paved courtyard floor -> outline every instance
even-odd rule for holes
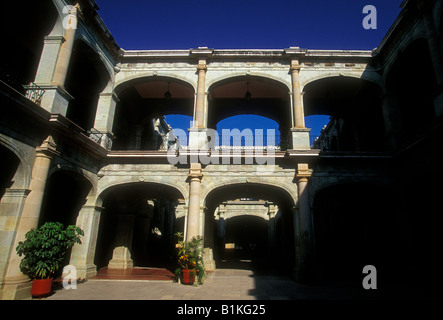
[[[91,280],[77,285],[77,289],[60,289],[50,296],[41,300],[295,300],[364,299],[412,299],[419,298],[407,290],[396,288],[385,288],[377,290],[365,290],[361,287],[353,287],[341,285],[327,286],[312,286],[300,284],[284,276],[264,276],[256,275],[250,270],[228,269],[219,269],[209,274],[203,285],[197,286],[186,286],[172,281],[138,280]]]

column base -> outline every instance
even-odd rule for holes
[[[76,267],[75,265],[77,274],[76,275],[77,279],[87,279],[93,277],[97,275],[97,268],[95,264],[91,264],[93,265],[77,266]]]
[[[311,130],[310,128],[292,128],[291,130],[292,142],[292,149],[295,150],[309,150],[311,149],[310,142],[310,138],[309,134]]]
[[[115,248],[113,252],[113,258],[109,261],[108,268],[111,269],[125,269],[132,268],[133,266],[133,260],[131,259],[131,255],[128,248],[123,246],[122,246]]]
[[[40,106],[51,113],[60,114],[66,116],[69,101],[73,99],[73,98],[65,89],[60,86],[54,85],[40,85],[39,83],[39,87],[45,91],[41,99]]]
[[[29,278],[26,282],[12,283],[5,283],[0,291],[0,300],[20,300],[31,299],[32,297],[31,292],[32,282]]]
[[[215,260],[213,258],[213,249],[211,248],[204,248],[203,251],[203,260],[206,272],[207,271],[214,271],[216,268],[215,264]]]

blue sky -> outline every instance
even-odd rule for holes
[[[128,0],[97,0],[100,15],[119,45],[124,49],[186,49],[204,46],[216,49],[281,49],[297,46],[308,49],[340,49],[371,50],[377,47],[400,12],[401,0],[276,0],[272,1],[254,0]],[[227,120],[222,127],[253,128],[257,127],[268,128],[276,128],[275,124],[270,120],[253,117],[241,117]],[[365,16],[362,11],[366,5],[373,5],[377,10],[377,29],[365,30],[362,25],[362,21]],[[318,135],[320,130],[327,121],[327,117],[306,117],[306,127],[312,127],[312,135]],[[188,127],[189,119],[181,117],[168,117],[167,121],[174,127]]]

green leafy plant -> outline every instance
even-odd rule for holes
[[[177,261],[178,263],[178,267],[175,272],[176,276],[180,276],[181,270],[186,269],[195,270],[197,278],[198,283],[202,284],[206,274],[203,261],[203,246],[202,244],[203,240],[200,236],[192,238],[192,240],[188,241],[184,241],[182,233],[175,234],[179,237],[178,246],[178,257]]]
[[[81,244],[80,238],[85,234],[82,230],[74,225],[70,225],[65,229],[62,223],[58,222],[47,222],[38,229],[33,228],[25,234],[25,240],[19,242],[16,250],[19,256],[24,256],[19,266],[22,273],[33,279],[46,279],[51,278],[61,269],[66,252],[76,243]]]

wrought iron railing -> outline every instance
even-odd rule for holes
[[[42,96],[45,92],[45,90],[39,87],[39,86],[32,82],[31,82],[27,85],[23,85],[24,89],[26,90],[25,93],[26,98],[27,98],[32,101],[38,105],[40,105]]]
[[[101,132],[94,128],[91,128],[91,129],[87,131],[88,137],[92,140],[98,144],[102,146],[106,149],[109,150],[111,146],[111,140],[107,139],[103,139],[103,138],[106,134]],[[104,141],[104,146],[103,144]]]

